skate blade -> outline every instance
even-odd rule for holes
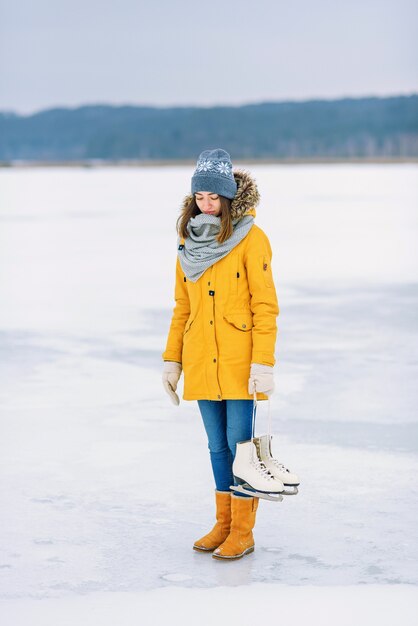
[[[246,495],[263,499],[270,501],[279,502],[283,500],[283,497],[280,493],[276,494],[258,491],[244,488],[242,485],[236,486],[234,485],[229,488],[235,492],[242,493]]]
[[[298,487],[296,486],[291,486],[285,485],[285,490],[281,493],[284,495],[290,496],[291,495],[297,495],[298,493]],[[290,487],[290,489],[287,488]]]

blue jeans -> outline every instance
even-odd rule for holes
[[[236,452],[236,443],[240,441],[249,440],[251,436],[253,405],[253,400],[242,399],[221,401],[197,400],[208,439],[208,447],[217,491],[230,491],[230,485],[237,484],[232,473],[232,465]],[[243,494],[234,494],[244,497],[250,497]]]

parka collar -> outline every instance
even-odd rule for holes
[[[248,214],[256,216],[256,208],[259,204],[260,196],[256,183],[254,179],[249,172],[241,169],[234,169],[233,172],[234,177],[237,184],[237,191],[231,203],[231,218],[234,219]],[[186,208],[187,206],[193,198],[193,194],[189,194],[183,199],[182,209]]]

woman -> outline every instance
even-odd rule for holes
[[[184,400],[197,400],[207,435],[212,467],[216,488],[216,524],[209,533],[195,542],[193,549],[212,552],[213,557],[223,559],[237,559],[255,550],[253,534],[258,498],[231,493],[230,486],[235,484],[232,468],[237,442],[250,439],[253,407],[253,394],[256,389],[258,400],[267,399],[274,389],[273,373],[275,344],[277,331],[276,320],[279,311],[271,267],[272,250],[266,234],[254,223],[255,209],[259,201],[259,193],[255,182],[247,172],[233,169],[229,154],[222,149],[204,150],[198,159],[191,186],[192,194],[185,197],[177,226],[179,232],[175,290],[175,304],[164,354],[163,384],[175,404],[180,403],[176,391],[179,375],[184,371]]]

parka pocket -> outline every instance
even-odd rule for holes
[[[183,337],[185,336],[190,329],[192,324],[193,324],[194,318],[194,317],[190,318],[189,318],[187,322],[183,333]]]
[[[238,310],[236,311],[232,311],[224,314],[224,319],[233,326],[237,329],[243,332],[246,332],[252,329],[253,325],[253,320],[251,311],[242,311]]]

